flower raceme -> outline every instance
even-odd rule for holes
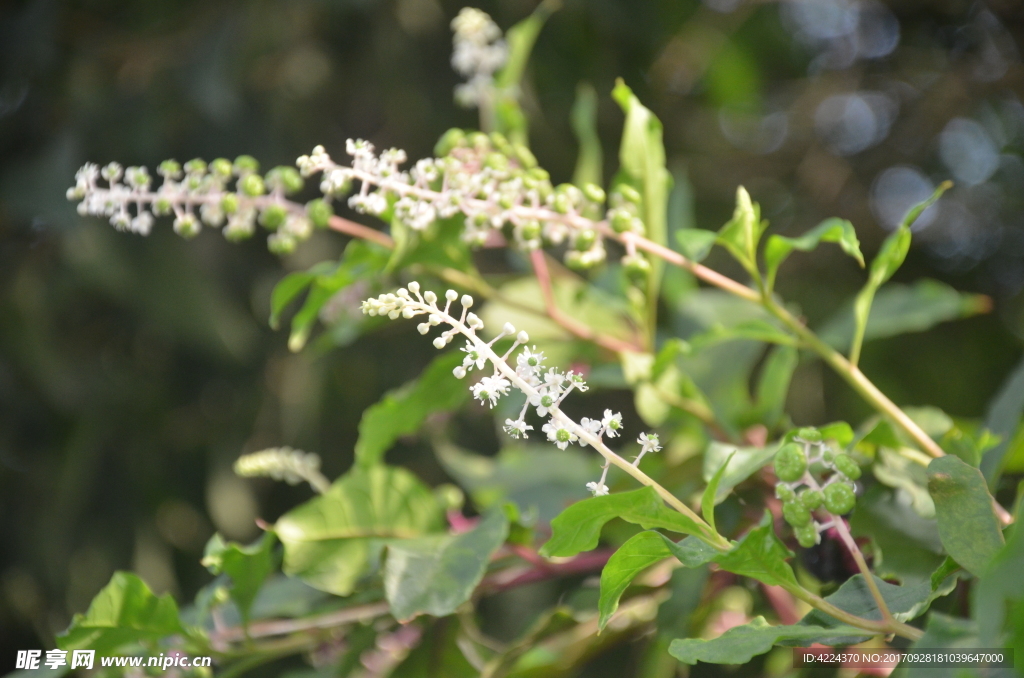
[[[559,409],[560,404],[574,390],[584,392],[588,387],[582,375],[573,371],[563,372],[553,367],[544,368],[544,353],[527,345],[529,338],[526,332],[518,332],[507,322],[498,335],[486,343],[477,333],[485,327],[483,321],[472,311],[473,299],[468,295],[459,296],[453,289],[445,293],[443,307],[434,291],[421,291],[419,283],[413,281],[405,288],[363,301],[362,312],[372,316],[386,316],[392,319],[426,316],[426,320],[418,325],[419,333],[427,335],[433,327],[444,325],[446,329],[432,341],[435,348],[442,349],[458,335],[466,340],[463,363],[453,369],[454,377],[461,379],[474,369],[481,370],[489,363],[494,373],[480,379],[470,387],[473,398],[492,407],[514,387],[527,397],[517,419],[506,419],[504,429],[512,438],[528,438],[528,431],[534,430],[525,420],[531,406],[538,416],[548,418],[541,429],[549,441],[564,450],[572,443],[594,446],[609,461],[616,455],[604,445],[603,437],[614,438],[622,433],[622,415],[605,409],[602,419],[582,418],[578,424]],[[634,465],[647,453],[660,450],[657,434],[642,433],[638,441],[643,448]],[[595,496],[609,493],[606,481],[609,462],[605,463],[601,480],[586,485]],[[495,343],[506,337],[515,337],[512,346],[501,356],[494,349]],[[456,317],[451,307],[458,300],[462,312]]]

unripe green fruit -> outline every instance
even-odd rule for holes
[[[279,166],[272,169],[266,176],[266,183],[272,188],[281,190],[287,194],[293,194],[303,189],[304,181],[300,174],[294,167],[286,166]]]
[[[283,224],[287,216],[287,211],[284,206],[275,204],[268,206],[262,210],[259,220],[264,227],[274,231]]]
[[[527,241],[534,240],[540,237],[542,228],[540,222],[533,219],[522,224],[520,231],[521,238]]]
[[[553,207],[555,211],[561,214],[565,214],[569,212],[572,206],[571,198],[564,192],[555,192]]]
[[[620,184],[616,187],[616,191],[627,201],[639,205],[642,199],[640,193],[633,187],[627,184]]]
[[[803,527],[807,525],[811,522],[811,513],[803,504],[798,501],[791,501],[783,503],[783,516],[787,522],[794,527]]]
[[[793,489],[783,484],[778,484],[776,487],[776,497],[785,502],[791,502],[796,500],[797,496]]]
[[[597,239],[597,233],[591,229],[585,229],[577,232],[576,238],[574,244],[575,248],[582,251],[588,250],[593,246]]]
[[[795,435],[804,441],[813,443],[822,441],[822,435],[815,427],[805,427],[799,429]]]
[[[794,533],[800,546],[804,548],[810,548],[817,544],[818,540],[818,533],[816,527],[813,522],[804,526],[794,528]]]
[[[269,251],[277,255],[284,255],[291,254],[297,248],[297,242],[293,237],[285,233],[275,233],[268,237],[267,242]]]
[[[223,179],[229,178],[232,174],[233,169],[230,161],[225,158],[218,158],[210,163],[210,169],[213,174]]]
[[[247,195],[254,197],[262,195],[265,190],[264,180],[257,174],[246,174],[238,183],[241,190]]]
[[[162,175],[171,178],[178,178],[181,173],[181,167],[179,163],[174,160],[165,160],[159,165],[158,172]]]
[[[170,200],[166,198],[157,198],[153,204],[153,211],[155,216],[162,216],[170,214],[172,208]]]
[[[537,162],[536,158],[529,148],[522,144],[517,143],[513,145],[513,150],[517,159],[524,168],[536,168]]]
[[[474,132],[469,135],[468,140],[471,146],[478,151],[486,151],[490,149],[491,145],[489,137],[485,134],[481,132]]]
[[[466,145],[466,136],[464,130],[457,128],[453,128],[446,131],[441,137],[435,145],[434,152],[437,157],[443,157],[447,155],[454,149]]]
[[[826,508],[831,514],[840,515],[847,513],[853,509],[856,501],[856,497],[852,488],[845,483],[835,483],[828,486],[824,489],[824,499]]]
[[[776,454],[774,464],[775,473],[780,480],[787,482],[794,482],[800,480],[804,475],[807,469],[807,460],[804,451],[800,445],[794,443],[790,443],[783,446]]]
[[[583,185],[583,192],[587,199],[598,204],[603,204],[606,199],[605,191],[598,185],[591,183],[587,183]]]
[[[610,220],[613,230],[619,233],[624,233],[631,230],[633,225],[633,215],[625,209],[615,209],[610,212]]]
[[[852,480],[857,480],[861,475],[861,470],[858,464],[849,456],[845,454],[839,454],[834,458],[833,462],[837,470]]]
[[[232,193],[227,193],[222,197],[220,205],[221,209],[224,213],[229,215],[237,212],[238,206],[238,198],[236,194]]]
[[[327,228],[330,218],[334,214],[332,205],[323,199],[315,199],[307,203],[306,208],[307,215],[316,227],[321,228]]]
[[[538,181],[545,182],[550,180],[550,176],[548,172],[542,168],[535,167],[528,170],[528,176]]]
[[[505,135],[499,132],[491,132],[489,136],[490,140],[494,147],[503,153],[507,153],[511,151],[511,145]]]
[[[240,176],[253,173],[258,172],[259,168],[259,162],[251,156],[247,155],[241,155],[236,158],[234,164],[234,170],[236,174]]]
[[[184,168],[185,171],[190,174],[200,174],[205,173],[207,169],[207,165],[205,161],[199,158],[195,158],[185,163]]]
[[[807,509],[812,511],[820,507],[824,501],[824,497],[821,491],[807,489],[800,494],[800,501]]]
[[[651,270],[651,266],[647,259],[641,255],[637,254],[635,255],[628,255],[622,259],[622,263],[627,274],[632,278],[645,278]]]
[[[499,152],[492,152],[487,154],[484,160],[484,166],[494,169],[502,170],[507,169],[509,165],[508,158],[503,154]]]

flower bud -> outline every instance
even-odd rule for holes
[[[515,334],[515,328],[510,322],[506,322],[503,326],[503,333],[510,335]]]
[[[435,348],[439,350],[444,348],[447,342],[443,335],[434,339],[432,343]]]
[[[461,297],[461,305],[465,308],[472,308],[474,301],[470,295],[466,294]]]
[[[176,218],[173,224],[173,230],[180,236],[186,239],[192,238],[199,234],[201,227],[199,220],[191,212],[187,212]]]
[[[421,335],[425,335],[429,333],[431,327],[429,323],[424,322],[417,325],[417,330]]]
[[[458,293],[454,290],[450,289],[446,291],[445,296],[446,300],[450,302],[454,302],[458,297]]]
[[[529,340],[529,337],[526,331],[520,331],[517,336],[517,341],[522,344],[526,344]]]
[[[453,375],[458,379],[462,379],[466,376],[467,372],[466,368],[460,365],[453,368]]]
[[[437,300],[436,294],[432,291],[428,290],[423,294],[425,301],[429,304],[434,304]]]

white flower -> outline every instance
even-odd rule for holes
[[[544,379],[545,387],[550,391],[560,393],[562,385],[566,379],[566,375],[558,372],[556,369],[552,368],[544,375]]]
[[[506,419],[504,429],[507,434],[516,439],[523,438],[528,438],[527,430],[534,430],[532,426],[526,424],[523,419],[516,420]]]
[[[595,496],[604,496],[609,494],[609,487],[603,483],[595,481],[586,483],[586,488]]]
[[[517,362],[516,373],[521,377],[532,383],[536,381],[536,375],[542,368],[544,357],[543,352],[537,352],[535,345],[533,348],[525,347],[519,354],[516,359]]]
[[[547,416],[550,409],[556,405],[556,396],[546,392],[542,391],[536,395],[530,397],[529,401],[531,406],[535,407],[537,412],[538,416],[544,417]]]
[[[486,362],[486,357],[479,352],[471,341],[466,341],[466,347],[460,349],[467,354],[463,361],[463,367],[471,369],[474,364],[477,369],[482,369]]]
[[[584,379],[582,373],[575,372],[570,370],[566,375],[571,384],[580,392],[586,392],[589,388]]]
[[[603,425],[601,421],[584,417],[580,421],[581,427],[588,432],[598,437],[601,437]],[[587,446],[585,439],[580,439],[580,445]]]
[[[482,402],[490,401],[490,406],[493,408],[499,398],[503,395],[507,394],[508,389],[511,385],[509,381],[499,376],[485,377],[471,387],[472,392],[474,397]]]
[[[609,409],[605,409],[603,418],[601,422],[605,432],[610,437],[617,437],[622,426],[622,417],[621,413],[614,413]]]
[[[657,452],[661,450],[660,441],[657,433],[653,434],[641,433],[637,440],[638,443],[641,444],[641,456],[650,452]]]
[[[567,428],[549,421],[541,428],[547,435],[549,441],[554,442],[559,449],[565,450],[570,443],[577,441],[578,437]]]

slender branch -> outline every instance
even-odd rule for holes
[[[551,277],[545,257],[545,253],[538,249],[530,252],[530,260],[541,290],[547,315],[560,326],[578,338],[593,342],[604,348],[616,352],[630,351],[637,352],[642,349],[637,345],[598,333],[586,325],[562,312],[558,306],[554,296]]]
[[[923,631],[907,624],[895,621],[891,622],[867,620],[840,609],[819,596],[810,592],[797,584],[782,584],[784,588],[800,600],[844,623],[878,634],[887,634],[894,633],[914,641],[920,639],[923,635]]]
[[[329,220],[328,225],[331,229],[350,236],[367,240],[383,246],[389,249],[393,249],[395,245],[394,241],[389,235],[377,230],[333,214]]]
[[[380,602],[370,604],[345,608],[318,616],[300,619],[272,620],[250,624],[248,630],[250,638],[272,637],[305,631],[335,627],[340,625],[373,619],[388,613],[390,608],[387,602]],[[242,627],[232,627],[211,633],[211,642],[232,642],[244,639],[245,633]]]

